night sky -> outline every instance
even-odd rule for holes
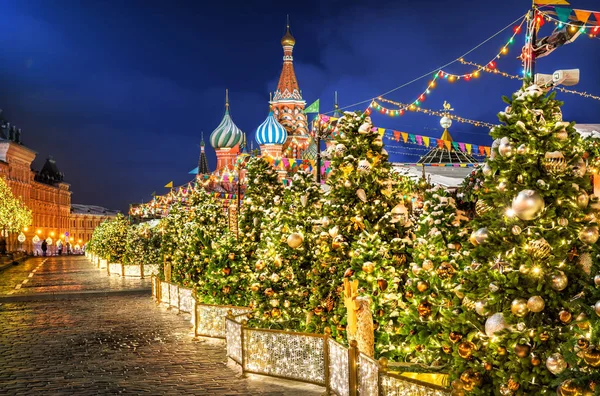
[[[484,1],[301,1],[122,1],[4,0],[0,2],[0,105],[7,120],[23,129],[23,142],[39,153],[34,166],[38,170],[47,156],[52,154],[73,191],[72,202],[100,205],[126,211],[129,203],[149,200],[153,191],[164,194],[167,181],[182,184],[194,178],[187,173],[197,165],[201,131],[206,141],[223,116],[225,87],[230,89],[231,114],[236,124],[254,140],[254,131],[267,115],[269,92],[276,89],[282,63],[281,37],[285,30],[285,19],[288,12],[295,41],[294,58],[296,74],[307,105],[320,98],[322,111],[331,110],[335,89],[342,107],[363,101],[401,85],[456,58],[526,13],[531,3],[525,0]],[[422,106],[439,110],[446,99],[460,116],[495,123],[497,112],[505,108],[500,96],[509,95],[520,86],[520,82],[484,73],[479,79],[452,84],[442,81]],[[537,71],[550,73],[558,69],[581,68],[581,83],[575,88],[600,95],[600,40],[584,36],[539,61]],[[435,137],[442,135],[438,117],[412,113],[398,118],[376,115],[372,118],[377,126]],[[600,123],[600,102],[561,93],[564,118],[582,123]],[[488,129],[455,123],[450,131],[456,141],[489,145]],[[513,33],[509,28],[465,59],[482,63],[489,61]],[[524,38],[520,34],[508,55],[497,62],[499,69],[516,75],[520,70],[519,54]],[[392,99],[409,103],[424,90],[428,80],[420,80],[387,96]],[[409,144],[405,149],[388,147],[389,152],[402,151],[409,155],[392,154],[393,161],[416,162],[422,150]],[[573,0],[572,7],[600,10],[596,0]],[[465,74],[472,68],[455,63],[445,70]],[[211,169],[215,166],[214,150],[207,148]],[[540,35],[548,35],[552,29],[547,24]],[[366,104],[354,107],[364,111]]]

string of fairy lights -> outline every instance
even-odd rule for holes
[[[383,97],[378,97],[377,100],[394,105],[401,109],[405,107],[410,111],[419,112],[433,116],[446,117],[458,122],[469,124],[479,127],[491,128],[495,126],[494,124],[488,123],[481,121],[473,120],[458,116],[454,114],[443,111],[439,111],[425,108],[418,107],[414,105],[407,105],[403,103],[394,101]],[[400,115],[397,110],[387,108],[373,100],[369,107],[383,114],[386,114],[392,116]]]
[[[557,86],[552,88],[565,93],[575,94],[579,96],[596,100],[600,100],[600,96],[597,96],[586,92],[582,92],[565,88],[563,87]],[[523,80],[523,78],[519,76],[511,74],[501,71],[496,68],[483,67],[481,70],[488,73],[495,74],[499,75],[506,78],[517,80]],[[463,59],[458,60],[463,64],[467,65],[476,66],[482,66],[474,62],[467,61]]]

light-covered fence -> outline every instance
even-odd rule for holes
[[[310,383],[324,386],[329,394],[341,396],[402,396],[407,395],[430,396],[446,396],[451,394],[446,386],[422,381],[407,374],[390,370],[385,359],[375,360],[359,352],[354,340],[348,348],[331,339],[328,331],[324,334],[303,333],[269,329],[252,328],[247,326],[247,318],[252,309],[245,307],[223,306],[203,304],[198,302],[194,291],[162,280],[152,275],[152,293],[156,302],[192,314],[192,322],[195,336],[206,336],[226,339],[226,355],[240,365],[243,373],[258,374]]]

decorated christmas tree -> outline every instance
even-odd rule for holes
[[[179,247],[179,241],[181,238],[180,231],[185,223],[186,222],[187,214],[186,208],[180,203],[175,203],[170,209],[168,215],[160,220],[160,224],[158,226],[158,231],[161,235],[160,255],[162,260],[162,266],[159,265],[159,275],[162,280],[171,281],[172,266],[174,265],[174,258],[176,251]]]
[[[369,305],[374,315],[377,347],[384,352],[391,342],[386,332],[394,329],[399,313],[396,293],[400,290],[405,266],[408,260],[406,248],[410,241],[407,237],[408,217],[408,207],[403,203],[405,192],[399,189],[379,132],[372,126],[370,118],[366,114],[346,112],[338,122],[339,132],[330,148],[332,171],[327,181],[328,192],[324,194],[317,257],[309,274],[310,294],[309,330],[320,332],[326,327],[330,328],[334,337],[342,342],[346,342],[346,309],[344,301],[344,278],[359,280],[359,294],[371,301]]]
[[[454,335],[464,333],[465,324],[455,324],[455,309],[460,308],[458,270],[463,268],[468,261],[468,251],[462,247],[468,240],[468,232],[465,226],[465,218],[457,209],[454,201],[448,192],[440,186],[434,186],[425,191],[422,212],[416,228],[416,238],[412,254],[413,258],[405,287],[404,295],[406,303],[404,312],[401,316],[402,324],[401,328],[402,342],[400,352],[403,360],[446,369],[454,347],[460,340]]]
[[[205,263],[205,268],[198,281],[197,292],[198,296],[204,303],[222,305],[248,306],[250,300],[249,277],[251,270],[241,245],[238,241],[235,234],[226,229],[221,236],[213,240],[208,248],[201,253]]]
[[[125,252],[123,259],[123,264],[155,264],[160,263],[160,251],[161,233],[154,227],[156,220],[133,225],[128,228]]]
[[[177,237],[174,242],[172,276],[174,281],[184,286],[190,286],[198,283],[200,274],[203,272],[206,262],[203,252],[215,240],[222,234],[226,224],[226,218],[221,204],[201,187],[190,191],[188,197],[187,206],[182,207],[183,211],[180,222],[175,228]]]
[[[598,392],[600,353],[598,347],[600,295],[593,281],[600,282],[598,263],[591,254],[598,237],[598,227],[595,216],[590,210],[590,182],[580,138],[572,123],[563,121],[559,102],[536,86],[521,89],[506,101],[509,107],[498,115],[502,125],[492,129],[491,136],[495,139],[491,156],[483,168],[485,179],[479,193],[476,209],[478,215],[473,223],[471,262],[460,275],[463,297],[462,306],[447,331],[456,330],[451,341],[458,340],[458,344],[453,345],[453,368],[450,372],[456,394],[472,394],[533,395],[554,393],[557,388],[559,396]]]
[[[248,160],[246,177],[247,185],[239,219],[239,241],[241,245],[244,253],[249,260],[255,260],[254,254],[260,240],[261,233],[267,210],[275,205],[275,202],[282,200],[283,188],[283,184],[278,179],[277,173],[273,167],[262,157],[252,157]]]
[[[122,260],[125,253],[127,235],[129,226],[128,219],[119,213],[115,218],[106,222],[105,227],[102,233],[101,247],[102,251],[101,255],[107,259],[109,263],[120,263]]]
[[[313,230],[318,211],[320,192],[318,185],[314,181],[314,175],[299,170],[292,178],[291,185],[285,189],[282,199],[275,202],[274,206],[267,209],[265,222],[256,254],[257,258],[251,280],[252,304],[255,310],[252,323],[264,327],[286,329],[303,330],[305,326],[305,309],[309,292],[307,286],[306,274],[310,269],[315,258],[315,236]]]

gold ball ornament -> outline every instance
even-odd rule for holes
[[[417,284],[417,290],[422,293],[428,290],[429,286],[427,282],[419,280]]]
[[[517,217],[522,220],[532,220],[536,218],[544,211],[545,205],[544,201],[540,194],[533,190],[522,190],[513,200],[512,205],[512,209]]]
[[[585,350],[589,348],[590,344],[589,340],[585,338],[579,338],[577,342],[577,347],[582,350]]]
[[[481,215],[480,216],[492,210],[493,208],[484,201],[485,200],[479,199],[476,203],[475,208],[477,215]]]
[[[583,227],[579,234],[579,239],[583,242],[587,244],[595,244],[598,239],[600,235],[598,226],[585,226],[587,227]]]
[[[576,199],[577,206],[581,209],[585,209],[588,206],[589,202],[589,196],[585,191],[581,190],[580,191]]]
[[[568,283],[568,279],[566,275],[562,271],[558,271],[558,272],[552,275],[551,282],[551,286],[554,290],[561,291],[565,289],[567,287]]]
[[[545,307],[545,303],[544,299],[540,296],[531,296],[527,301],[527,308],[532,312],[537,313],[543,311]]]
[[[573,172],[575,177],[584,177],[587,171],[587,165],[584,159],[582,158],[578,158],[577,162],[573,167]]]
[[[484,365],[484,369],[487,371],[491,371],[493,369],[493,365],[491,363],[487,362],[485,362]]]
[[[530,360],[532,365],[535,366],[539,366],[541,364],[541,360],[538,356],[532,355]]]
[[[587,253],[582,253],[579,257],[577,264],[580,269],[587,275],[591,275],[591,268],[593,264],[591,255],[590,254],[586,252]]]
[[[273,296],[275,293],[273,289],[271,288],[267,288],[264,293],[266,295],[269,297]]]
[[[527,253],[531,255],[533,258],[541,260],[549,256],[552,250],[551,245],[543,238],[538,239],[528,243],[526,249]]]
[[[524,358],[528,356],[529,356],[530,350],[530,346],[525,344],[516,344],[514,349],[516,354],[519,358]]]
[[[600,286],[600,274],[598,274],[594,276],[594,282],[595,286]]]
[[[482,173],[483,171],[484,176],[488,177],[492,175],[493,174],[493,170],[492,169],[487,162],[486,162],[482,168]]]
[[[339,233],[339,227],[337,226],[333,226],[329,231],[329,235],[333,238],[335,238]]]
[[[467,369],[461,374],[460,379],[462,381],[464,390],[469,392],[478,387],[482,385],[483,379],[481,373],[475,372],[471,369]]]
[[[508,389],[512,392],[514,392],[518,390],[520,386],[521,385],[512,378],[509,378],[507,385],[508,385]]]
[[[349,188],[353,187],[352,186],[352,183],[348,180],[347,179],[344,183],[344,187]]]
[[[522,231],[521,227],[517,225],[515,225],[511,228],[511,232],[514,234],[512,235],[520,235]]]
[[[259,283],[255,283],[251,285],[251,289],[253,292],[257,292],[260,288],[260,284]]]
[[[298,233],[291,233],[287,239],[287,243],[291,248],[295,249],[301,246],[304,240],[304,236],[302,234]]]
[[[559,312],[559,317],[560,321],[566,324],[570,323],[572,319],[572,314],[569,312],[565,310],[563,310]]]
[[[567,364],[563,356],[559,353],[554,353],[547,358],[546,363],[546,367],[552,374],[557,375],[563,372],[567,368]]]
[[[498,153],[502,156],[507,158],[511,157],[514,153],[514,147],[513,145],[508,138],[505,137],[501,139],[500,144],[498,148]]]
[[[331,223],[331,220],[327,217],[326,216],[321,219],[321,223],[322,227],[327,228],[328,228]]]
[[[364,264],[363,262],[362,270],[366,273],[371,273],[374,271],[375,267],[374,263],[370,262],[365,262]]]
[[[431,305],[429,302],[425,301],[422,302],[418,304],[417,310],[420,317],[426,317],[430,315],[431,313]]]
[[[600,301],[597,301],[594,306],[595,313],[599,316],[600,316]]]
[[[517,154],[521,155],[526,154],[528,149],[526,145],[525,144],[521,144],[517,149]]]
[[[515,298],[511,303],[511,310],[512,314],[518,317],[522,317],[526,315],[529,311],[528,307],[527,306],[527,302],[528,301],[523,298]]]
[[[583,395],[583,391],[581,387],[580,387],[571,380],[570,379],[562,382],[557,389],[557,395],[560,396],[581,396]]]
[[[585,362],[589,365],[593,367],[600,367],[600,350],[596,348],[589,348],[583,352],[583,358]]]
[[[558,218],[557,223],[562,227],[566,227],[568,224],[568,219],[561,217],[562,218]]]
[[[559,151],[555,151],[553,152],[546,152],[544,156],[543,164],[545,169],[549,174],[553,175],[557,175],[562,173],[566,170],[568,165],[563,153]]]
[[[463,336],[459,333],[454,332],[450,332],[449,337],[449,338],[452,343],[456,343],[461,340]]]
[[[458,345],[458,353],[461,358],[465,359],[469,359],[472,355],[475,348],[475,346],[472,342],[466,341],[462,342]]]
[[[344,239],[341,235],[337,235],[333,240],[332,243],[332,247],[333,249],[337,249],[341,248],[343,241],[344,243]]]

